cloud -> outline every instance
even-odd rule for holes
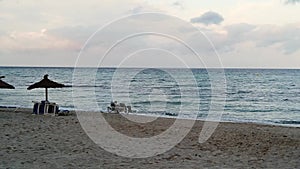
[[[199,17],[192,18],[190,21],[192,22],[190,23],[201,23],[206,25],[219,24],[225,19],[219,14],[215,12],[211,11],[205,13]]]
[[[237,24],[233,24],[225,27],[225,29],[227,33],[227,38],[231,43],[235,42],[245,41],[243,40],[251,39],[251,35],[250,34],[254,31],[257,26],[245,23],[241,23]]]
[[[269,25],[252,25],[241,23],[243,24],[236,24],[225,27],[225,30],[227,33],[225,38],[218,34],[214,33],[213,39],[217,41],[221,41],[219,39],[224,38],[218,46],[220,48],[223,46],[227,46],[234,50],[239,44],[251,42],[258,48],[275,48],[282,53],[287,55],[292,54],[300,50],[300,46],[297,44],[300,44],[300,24],[291,24],[283,26]]]
[[[177,7],[181,8],[179,9],[184,9],[184,7],[182,3],[178,1],[177,1],[173,3],[172,6]]]
[[[34,32],[33,31],[29,32],[20,32],[14,31],[9,34],[10,35],[7,34],[0,36],[0,50],[9,51],[24,51],[45,50],[77,50],[80,48],[80,44],[78,42],[67,39],[62,37],[56,36],[53,35],[48,33],[47,29],[41,29],[40,31]]]
[[[257,24],[259,25],[244,23],[240,23],[236,24],[232,24],[218,29],[199,28],[212,42],[218,51],[222,54],[226,53],[230,53],[240,51],[240,47],[245,47],[245,45],[252,44],[255,46],[254,50],[266,50],[271,49],[275,51],[279,54],[286,55],[291,55],[300,52],[300,23],[290,24],[281,26],[277,25]],[[180,30],[183,31],[190,31],[188,30]]]
[[[221,55],[226,55],[230,56],[232,62],[242,66],[245,63],[244,58],[249,57],[249,61],[256,63],[257,58],[267,57],[275,60],[279,58],[299,58],[300,50],[300,29],[298,13],[295,5],[299,5],[300,0],[283,0],[280,4],[266,1],[238,3],[234,2],[225,3],[221,2],[216,4],[223,6],[222,11],[217,10],[213,3],[188,2],[180,0],[164,1],[144,1],[132,0],[124,1],[104,0],[100,2],[97,0],[90,0],[88,4],[78,0],[73,1],[71,7],[69,1],[64,1],[58,4],[51,1],[42,1],[37,4],[35,0],[21,1],[18,3],[11,1],[0,0],[0,53],[5,53],[0,55],[1,64],[14,63],[25,65],[35,63],[40,64],[43,60],[39,59],[40,57],[52,59],[55,63],[61,56],[60,65],[68,64],[68,59],[72,60],[72,56],[76,58],[78,50],[91,35],[101,27],[115,19],[126,15],[144,12],[160,12],[186,19],[192,23],[209,37],[214,44]],[[115,41],[119,37],[123,37],[132,31],[130,26],[136,20],[130,20],[130,22],[120,24],[121,33],[118,29],[109,29],[96,39],[91,40],[94,43],[89,44],[87,49],[96,57],[99,52],[97,51],[105,50],[109,47],[111,41]],[[180,50],[180,45],[176,45],[151,36],[133,41],[125,41],[133,47],[145,46],[147,47],[156,44],[156,46],[181,52],[183,58],[186,51]],[[173,23],[165,24],[166,21],[156,21],[161,23],[156,30],[160,32],[163,30],[176,30],[191,41],[197,41],[203,47],[203,51],[212,49],[205,41],[201,42],[194,36],[195,30],[185,26],[176,29]],[[147,29],[152,30],[153,24],[148,23],[149,17],[139,24],[136,24],[138,28],[147,24]],[[212,9],[216,11],[205,12],[195,15],[200,8]],[[299,59],[289,61],[292,66],[299,62]],[[295,23],[295,25],[286,25],[289,23]],[[124,51],[131,49],[124,47]],[[264,53],[264,51],[271,51],[271,53]],[[267,23],[273,25],[262,25]],[[279,65],[283,62],[277,61]]]
[[[135,14],[141,13],[144,9],[143,6],[139,6],[141,5],[137,6],[131,9],[130,12],[130,13]]]
[[[295,4],[300,2],[300,0],[286,0],[285,3],[286,4]]]
[[[278,46],[284,54],[291,54],[299,50],[300,50],[300,48],[298,44],[300,43],[300,28],[298,24],[289,24],[291,25],[282,26],[266,25],[262,25],[253,32],[252,37],[255,40],[258,47],[265,47]]]
[[[80,26],[65,26],[52,29],[49,29],[47,32],[52,35],[58,37],[62,37],[66,39],[83,43],[97,30],[99,29],[99,27],[94,25],[86,26],[82,26],[78,25]]]

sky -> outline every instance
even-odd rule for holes
[[[94,0],[84,1],[80,0],[64,1],[36,0],[0,0],[0,66],[95,66],[114,67],[118,66],[131,67],[212,67],[245,68],[300,68],[300,0],[228,0],[224,1],[210,0],[126,0],[122,1],[116,0]],[[196,61],[196,55],[188,48],[194,49],[202,61]],[[138,33],[144,33],[140,36],[130,36]],[[155,32],[153,35],[142,32]],[[109,49],[114,46],[110,52]]]

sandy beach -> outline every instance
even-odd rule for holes
[[[0,112],[0,129],[1,133],[0,156],[0,168],[299,168],[300,164],[300,128],[242,123],[220,123],[218,127],[210,139],[202,144],[198,143],[198,138],[203,122],[197,121],[190,133],[186,136],[182,142],[169,151],[163,154],[148,158],[137,159],[121,157],[106,151],[98,146],[86,135],[79,122],[76,115],[68,116],[57,116],[31,115],[30,110],[26,109],[20,109],[13,111],[3,108]],[[105,118],[117,131],[136,137],[144,137],[150,136],[164,130],[175,121],[172,119],[161,118],[147,125],[138,125],[130,123],[117,114],[105,114]]]

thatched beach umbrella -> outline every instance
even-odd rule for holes
[[[11,89],[15,89],[15,87],[1,80],[3,78],[5,78],[5,76],[0,76],[0,88]]]
[[[46,74],[45,76],[44,74],[44,79],[43,79],[40,81],[31,85],[27,88],[29,90],[37,88],[45,88],[45,91],[46,101],[48,101],[48,88],[61,88],[66,86],[63,84],[58,83],[50,80],[48,78],[48,74]]]

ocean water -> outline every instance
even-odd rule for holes
[[[15,90],[0,89],[0,106],[12,106],[29,108],[33,106],[32,101],[39,101],[45,99],[44,89],[40,89],[26,90],[28,86],[42,79],[44,74],[49,74],[49,79],[65,84],[70,87],[63,88],[49,89],[49,101],[58,103],[61,109],[92,111],[105,111],[112,100],[116,100],[132,106],[133,113],[152,116],[166,116],[175,117],[182,113],[184,118],[192,118],[196,114],[198,119],[206,120],[211,110],[222,111],[221,121],[265,123],[269,124],[293,126],[300,127],[300,70],[276,69],[225,69],[226,89],[224,93],[213,92],[213,86],[211,80],[211,76],[219,77],[218,70],[214,73],[210,74],[204,69],[157,69],[151,68],[147,69],[83,68],[66,68],[10,67],[0,67],[0,75],[6,76],[3,80],[15,86]],[[212,101],[220,105],[222,109],[215,109],[212,105]]]

